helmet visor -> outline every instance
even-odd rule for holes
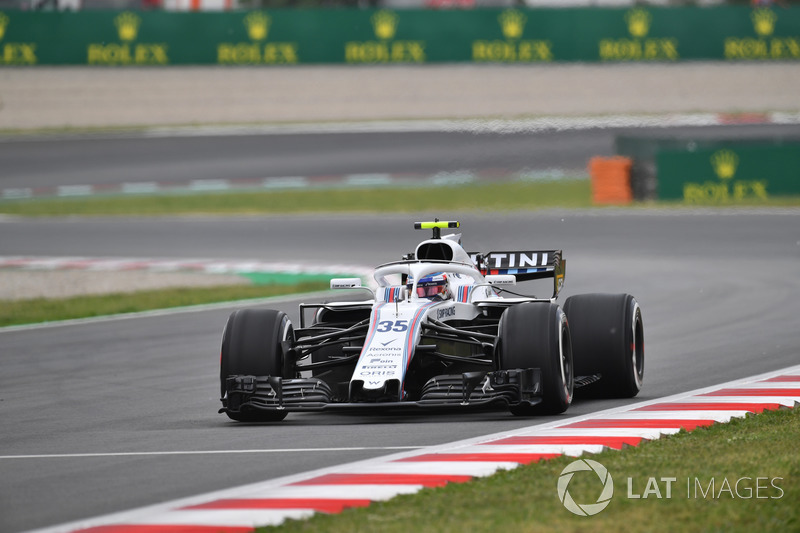
[[[418,297],[424,298],[428,298],[433,297],[444,292],[445,288],[444,285],[431,284],[426,286],[420,285],[417,288],[417,293]]]

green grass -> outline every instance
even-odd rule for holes
[[[29,216],[93,215],[126,215],[141,216],[208,213],[215,214],[257,214],[311,212],[408,212],[417,211],[530,209],[548,207],[590,207],[590,188],[588,180],[567,180],[562,182],[481,184],[445,187],[305,190],[301,191],[255,191],[208,194],[170,194],[150,196],[112,196],[17,200],[0,202],[0,213]]]
[[[455,186],[400,188],[394,187],[363,189],[348,188],[263,191],[259,190],[206,193],[167,193],[156,195],[117,195],[82,197],[0,200],[0,214],[24,216],[147,216],[193,214],[237,215],[256,214],[361,212],[365,213],[433,211],[438,212],[463,210],[482,211],[529,210],[548,208],[592,208],[590,182],[586,179],[567,179],[558,181],[481,183]],[[721,206],[754,206],[777,207],[800,206],[800,196],[776,197],[763,201],[755,199],[744,203],[702,204]],[[677,202],[634,203],[632,207],[690,207],[700,205]]]
[[[238,300],[260,298],[324,290],[328,288],[328,282],[318,281],[310,281],[294,284],[254,285],[240,285],[199,288],[182,288],[89,296],[80,296],[61,299],[46,299],[42,298],[11,301],[0,301],[0,327],[7,326],[116,314]]]
[[[564,509],[557,496],[557,481],[562,470],[576,458],[564,457],[497,473],[493,476],[402,496],[364,508],[349,509],[338,515],[316,515],[307,521],[289,521],[281,526],[258,529],[262,533],[307,532],[346,533],[357,532],[403,533],[414,532],[448,533],[479,532],[595,531],[624,532],[632,531],[705,532],[800,531],[800,457],[796,449],[800,438],[800,409],[782,409],[721,424],[644,443],[637,447],[586,456],[605,465],[614,480],[614,495],[609,506],[597,515],[588,517],[577,516]],[[754,478],[750,486],[755,487],[757,477],[784,478],[775,482],[781,492],[762,479],[761,499],[732,498],[727,491],[712,499],[708,490],[711,479],[715,479],[715,497],[724,479],[732,486],[742,477]],[[569,491],[577,503],[594,503],[602,486],[592,472],[578,472],[570,483]],[[643,494],[648,478],[675,477],[671,499],[627,499],[627,477],[632,477],[632,494]],[[695,478],[709,495],[694,494]],[[660,483],[661,495],[666,496],[666,483]],[[687,499],[687,479],[691,488]],[[740,494],[746,495],[742,481]]]

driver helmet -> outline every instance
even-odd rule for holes
[[[433,298],[438,296],[444,300],[449,296],[447,275],[441,272],[438,272],[422,277],[417,284],[416,292],[418,297],[423,298]],[[407,281],[407,290],[409,294],[413,288],[413,278],[409,277]]]

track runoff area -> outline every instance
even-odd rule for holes
[[[501,469],[510,469],[563,455],[577,458],[564,469],[558,480],[558,496],[568,511],[585,516],[600,513],[614,497],[613,472],[609,472],[599,463],[583,456],[609,449],[619,450],[684,430],[689,431],[772,409],[796,407],[800,401],[800,365],[697,390],[559,421],[341,465],[168,502],[160,504],[37,530],[33,533],[79,532],[84,533],[182,533],[186,532],[245,533],[259,526],[278,525],[288,519],[304,519],[316,513],[337,513],[349,507],[361,507],[402,494],[414,493],[424,488],[466,482],[477,477],[489,476]],[[603,480],[603,490],[597,502],[576,503],[569,494],[568,485],[573,473],[592,470]],[[674,480],[676,492],[681,490],[681,480]],[[773,484],[767,488],[774,492],[782,490]],[[617,497],[626,497],[624,490],[617,490]]]

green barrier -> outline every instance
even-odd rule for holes
[[[682,200],[687,203],[710,204],[722,204],[766,200],[771,196],[800,195],[800,141],[790,143],[728,143],[725,147],[707,148],[691,150],[662,150],[656,156],[659,198],[663,200]]]
[[[694,7],[613,9],[587,8],[561,9],[387,10],[283,10],[215,13],[133,12],[27,12],[8,11],[0,13],[0,65],[159,65],[202,64],[248,65],[335,63],[366,64],[460,62],[525,63],[566,62],[717,60],[800,60],[800,8],[755,9],[727,6],[711,8]]]

